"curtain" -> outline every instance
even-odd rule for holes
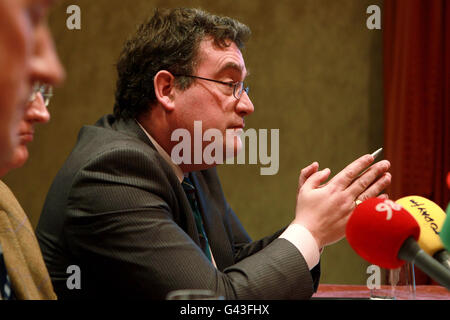
[[[450,169],[450,0],[384,0],[383,17],[384,119],[384,138],[385,158],[391,161],[392,184],[387,191],[391,199],[395,200],[404,196],[417,195],[425,197],[433,201],[445,210],[450,199],[450,193],[446,185],[446,176]],[[417,284],[426,284],[430,279],[422,281],[416,277]],[[423,275],[417,276],[423,279]]]

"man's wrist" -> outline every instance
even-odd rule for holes
[[[305,259],[307,263],[310,270],[315,267],[318,263],[320,259],[320,255],[324,248],[319,248],[317,241],[310,231],[304,226],[300,224],[296,223],[291,223],[286,229],[280,236],[280,238],[284,238],[294,244],[301,253]]]

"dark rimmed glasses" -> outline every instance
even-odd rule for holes
[[[174,74],[175,77],[187,77],[199,79],[218,83],[229,86],[231,88],[233,88],[233,95],[238,101],[241,97],[243,92],[244,92],[248,95],[249,91],[249,87],[248,86],[244,87],[244,83],[242,81],[234,82],[226,82],[213,79],[206,78],[192,75]]]
[[[33,90],[31,95],[29,99],[30,102],[34,101],[38,92],[40,92],[43,98],[45,106],[47,107],[53,95],[53,88],[51,85],[43,83],[37,82],[33,85]]]

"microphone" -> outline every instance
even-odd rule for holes
[[[441,240],[448,251],[449,249],[450,251],[450,203],[449,203],[446,211],[447,217],[440,233]],[[447,176],[447,183],[449,190],[450,188],[450,171]]]
[[[448,172],[446,182],[447,180],[447,185],[450,190],[450,172]]]
[[[450,202],[447,208],[447,217],[445,221],[441,231],[440,234],[441,241],[442,241],[447,250],[450,250]]]
[[[421,230],[420,236],[418,242],[419,246],[426,252],[433,257],[448,269],[450,270],[450,254],[445,249],[439,235],[445,220],[446,214],[437,204],[430,200],[420,196],[408,196],[397,200],[396,203],[400,205],[413,216],[419,225]]]
[[[407,261],[415,264],[433,279],[450,290],[450,271],[444,267],[419,247],[417,241],[420,235],[420,227],[414,218],[402,207],[391,200],[385,200],[378,198],[370,198],[357,206],[351,215],[346,226],[346,236],[349,243],[356,253],[366,260],[383,268],[392,269],[400,267]]]

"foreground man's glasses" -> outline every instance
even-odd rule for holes
[[[40,92],[43,98],[45,106],[47,107],[53,95],[53,88],[51,85],[37,82],[33,85],[33,90],[29,100],[31,102],[35,100],[36,96],[37,93]]]

